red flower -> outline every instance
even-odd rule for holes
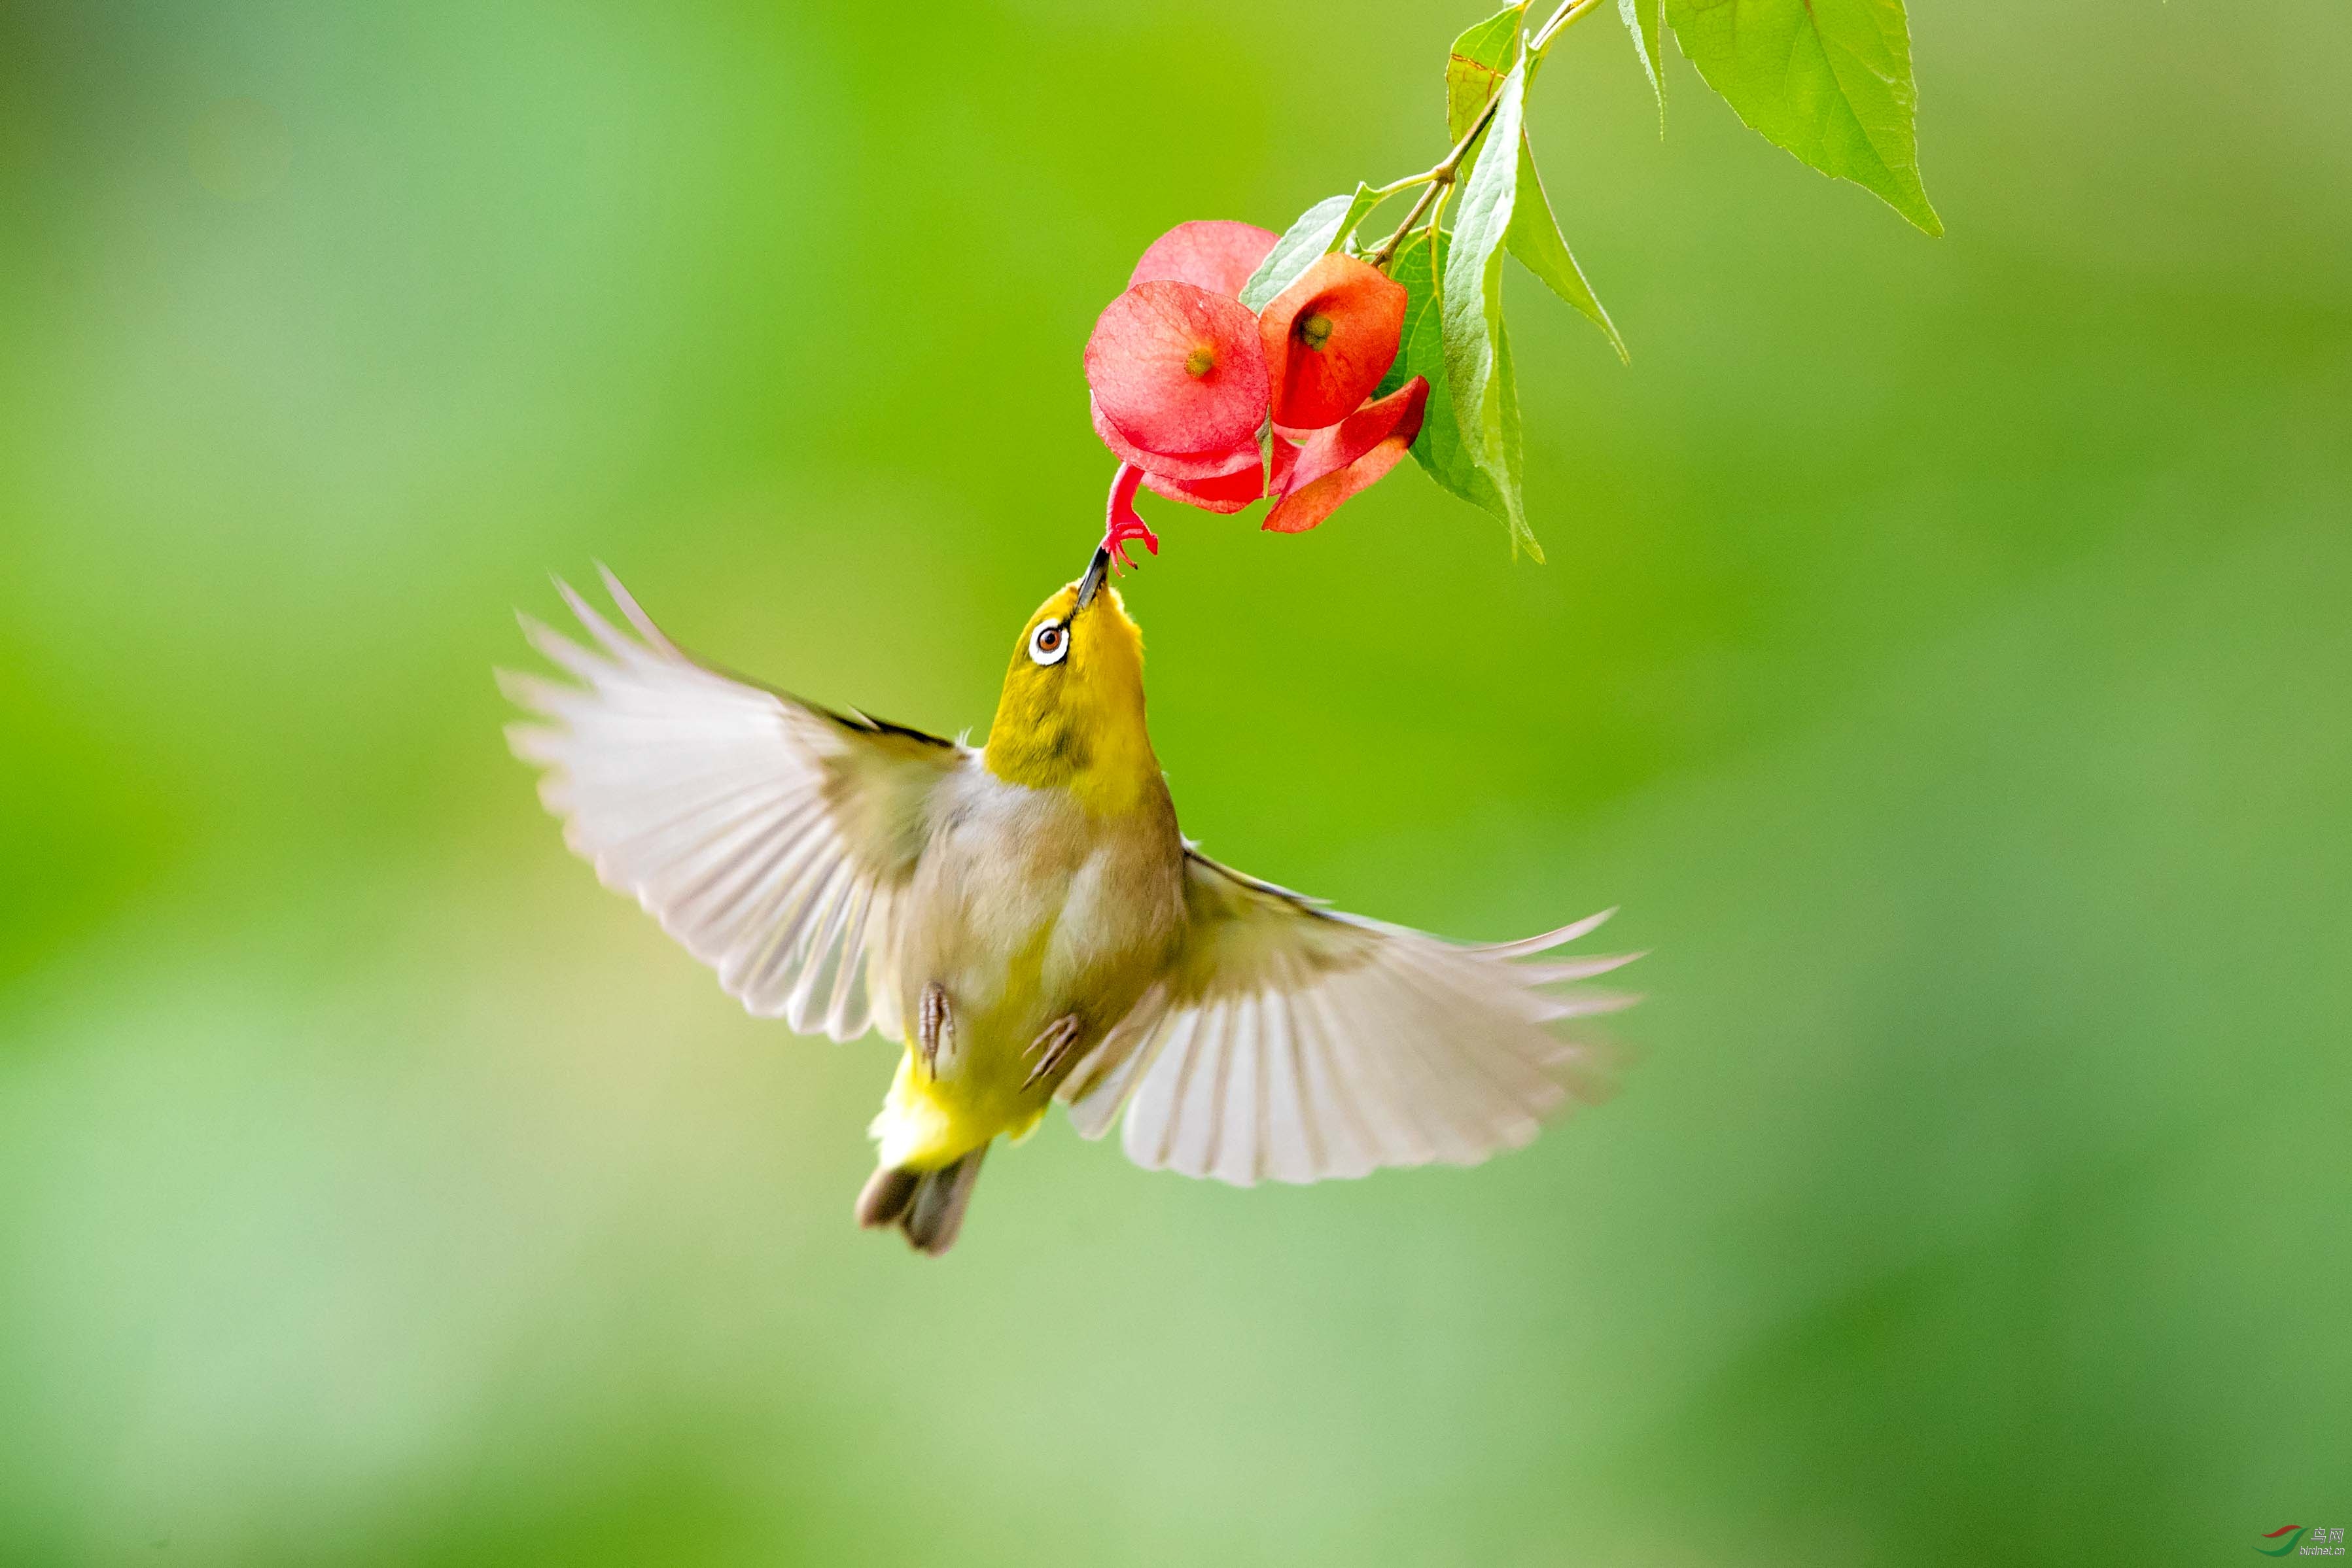
[[[1154,456],[1213,467],[1223,456],[1255,442],[1268,403],[1268,383],[1256,320],[1238,302],[1181,280],[1149,280],[1130,287],[1104,310],[1085,350],[1085,369],[1097,411],[1148,470]]]
[[[1189,480],[1214,478],[1259,465],[1260,458],[1254,431],[1249,441],[1223,450],[1194,455],[1147,451],[1132,441],[1107,418],[1098,402],[1090,409],[1094,428],[1108,446],[1124,461],[1163,476]]]
[[[1265,495],[1265,461],[1255,446],[1246,453],[1246,464],[1229,474],[1190,480],[1146,471],[1142,481],[1153,493],[1214,513],[1226,514],[1239,511]],[[1277,462],[1283,444],[1277,442]]]
[[[1278,426],[1316,430],[1337,423],[1357,410],[1386,374],[1395,358],[1409,296],[1406,289],[1360,259],[1332,253],[1318,259],[1262,312],[1260,323],[1264,351],[1274,392],[1273,417]]]
[[[1343,422],[1318,432],[1296,450],[1297,455],[1277,474],[1277,502],[1261,526],[1267,531],[1301,533],[1317,526],[1345,501],[1380,479],[1403,457],[1419,434],[1424,416],[1429,386],[1424,378],[1417,376],[1387,396],[1367,403]]]
[[[1228,474],[1192,480],[1145,471],[1141,483],[1159,495],[1215,513],[1232,513],[1269,494],[1277,501],[1262,526],[1265,530],[1296,533],[1313,528],[1349,498],[1380,479],[1403,457],[1422,427],[1429,388],[1424,378],[1416,377],[1387,396],[1366,403],[1346,420],[1319,431],[1275,434],[1270,465],[1251,451],[1247,464]]]
[[[1166,497],[1216,513],[1236,512],[1269,493],[1276,502],[1263,525],[1273,531],[1304,532],[1396,465],[1420,432],[1429,387],[1419,376],[1384,399],[1367,401],[1395,360],[1408,296],[1405,289],[1361,260],[1337,253],[1320,257],[1255,319],[1238,301],[1238,293],[1275,245],[1277,236],[1252,225],[1223,221],[1181,224],[1152,245],[1135,267],[1129,288],[1102,313],[1086,348],[1094,428],[1121,462],[1109,501],[1104,547],[1124,564],[1126,540],[1158,543],[1131,504],[1139,483]]]
[[[1181,281],[1237,300],[1246,282],[1278,239],[1272,232],[1239,221],[1193,221],[1177,225],[1148,248],[1131,274],[1129,287],[1155,279]]]

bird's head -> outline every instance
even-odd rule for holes
[[[1108,580],[1109,556],[1099,549],[1081,578],[1057,591],[1030,617],[1010,662],[985,752],[986,766],[1000,778],[1034,788],[1068,789],[1091,809],[1107,812],[1127,810],[1160,775],[1145,730],[1141,635]]]

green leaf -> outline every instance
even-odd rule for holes
[[[1465,30],[1454,42],[1446,68],[1446,83],[1449,144],[1458,143],[1500,86],[1516,59],[1527,2],[1522,0]]]
[[[1495,381],[1498,389],[1499,423],[1504,470],[1496,487],[1502,508],[1488,507],[1503,519],[1508,530],[1514,555],[1523,547],[1538,565],[1545,560],[1543,550],[1525,518],[1522,487],[1524,459],[1521,414],[1509,337],[1504,323],[1498,317],[1495,322]]]
[[[1339,251],[1348,245],[1363,218],[1382,201],[1369,183],[1360,182],[1356,191],[1326,249],[1326,253]]]
[[[1824,173],[1861,183],[1929,235],[1941,235],[1943,226],[1925,194],[1918,172],[1915,131],[1916,98],[1906,16],[1901,0],[1666,0],[1666,15],[1684,52],[1748,126]]]
[[[1516,542],[1527,534],[1516,469],[1508,458],[1503,423],[1504,389],[1497,367],[1502,312],[1502,259],[1516,205],[1526,68],[1524,60],[1506,76],[1482,149],[1461,192],[1453,242],[1444,258],[1439,310],[1445,381],[1463,448],[1497,491]]]
[[[1289,226],[1244,287],[1241,302],[1252,311],[1261,310],[1330,248],[1344,228],[1363,188],[1360,183],[1358,194],[1335,195],[1315,204]]]
[[[1416,230],[1402,245],[1390,264],[1389,277],[1406,290],[1408,302],[1400,332],[1399,355],[1373,393],[1375,398],[1388,395],[1418,373],[1431,380],[1433,394],[1443,387],[1442,336],[1433,333],[1430,354],[1424,362],[1414,360],[1414,344],[1423,319],[1434,313],[1438,303],[1438,274],[1447,236],[1442,233],[1433,241],[1425,230]]]
[[[1462,442],[1442,372],[1442,331],[1436,312],[1430,313],[1416,340],[1414,374],[1428,374],[1434,370],[1422,432],[1410,450],[1424,472],[1444,489],[1489,513],[1503,523],[1516,550],[1523,546],[1540,562],[1542,550],[1528,528],[1519,501],[1520,417],[1514,377],[1507,377],[1502,408],[1509,484],[1507,490],[1477,464]],[[1498,363],[1509,365],[1507,332],[1498,335]]]
[[[1445,378],[1440,287],[1449,235],[1440,233],[1434,244],[1418,235],[1391,264],[1391,277],[1408,290],[1408,303],[1399,357],[1375,394],[1385,396],[1418,374],[1431,384],[1423,426],[1411,450],[1419,465],[1441,487],[1494,515],[1511,530],[1515,549],[1523,544],[1538,561],[1543,554],[1521,519],[1513,527],[1517,514],[1501,489],[1477,465],[1463,444]],[[1522,458],[1521,418],[1507,333],[1498,332],[1497,362],[1503,392],[1500,402],[1505,459],[1516,496]]]
[[[1662,0],[1618,0],[1619,13],[1631,36],[1637,56],[1652,86],[1658,109],[1662,137],[1664,130],[1664,57],[1661,49],[1661,20]]]
[[[1624,342],[1582,274],[1560,232],[1537,170],[1525,131],[1520,138],[1517,178],[1518,189],[1506,241],[1510,253],[1563,299],[1584,314],[1605,334],[1623,362],[1631,362]]]

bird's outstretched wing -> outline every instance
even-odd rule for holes
[[[782,1016],[794,1030],[851,1040],[872,1025],[898,1035],[895,986],[882,969],[898,904],[927,836],[929,804],[940,781],[969,761],[967,748],[910,729],[824,709],[715,671],[677,650],[607,570],[604,586],[637,635],[624,635],[564,583],[557,585],[597,646],[586,648],[525,617],[523,626],[534,646],[585,685],[571,685],[500,671],[501,686],[517,705],[550,722],[517,724],[507,732],[516,755],[545,768],[541,799],[563,821],[566,841],[610,886],[634,895],[756,1016]]]
[[[1245,1186],[1262,1178],[1305,1182],[1433,1161],[1468,1165],[1533,1137],[1540,1118],[1571,1097],[1590,1099],[1601,1088],[1597,1047],[1563,1039],[1546,1027],[1559,1020],[1616,1010],[1637,999],[1625,994],[1549,989],[1613,969],[1637,955],[1528,961],[1591,931],[1607,913],[1522,942],[1472,947],[1338,912],[1187,851],[1188,938],[1171,969],[1060,1088],[1082,1134],[1099,1138],[1125,1104],[1124,1149],[1137,1164]]]

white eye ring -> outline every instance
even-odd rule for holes
[[[1035,664],[1045,666],[1060,664],[1067,655],[1070,639],[1067,626],[1059,621],[1048,621],[1039,625],[1031,636],[1028,645],[1029,655]]]

